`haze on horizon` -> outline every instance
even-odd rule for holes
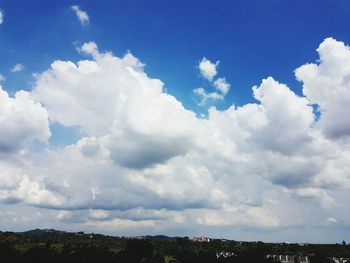
[[[23,231],[38,228],[51,228],[69,231],[81,231],[119,235],[137,235],[204,236],[242,240],[330,243],[346,240],[350,233],[350,52],[348,31],[350,3],[342,0],[310,1],[224,1],[220,3],[211,0],[199,1],[66,1],[11,0],[0,3],[0,230]]]

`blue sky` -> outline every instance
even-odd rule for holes
[[[191,1],[76,1],[0,0],[0,86],[0,191],[1,225],[8,230],[21,230],[40,227],[90,231],[121,235],[157,234],[182,235],[203,235],[249,240],[323,242],[334,242],[344,240],[350,231],[348,192],[350,185],[350,127],[348,123],[350,96],[349,2],[345,0]]]
[[[164,81],[169,92],[179,97],[186,106],[199,110],[192,99],[192,88],[202,84],[195,65],[204,55],[212,60],[221,60],[220,71],[230,82],[234,83],[227,100],[219,105],[224,107],[232,103],[239,105],[251,101],[251,87],[256,84],[263,78],[272,75],[281,81],[288,84],[299,93],[301,89],[293,74],[294,69],[304,63],[314,61],[317,57],[315,50],[323,39],[330,36],[349,43],[347,28],[350,22],[348,14],[350,8],[347,1],[258,1],[114,1],[49,1],[2,1],[1,6],[5,10],[6,24],[1,28],[0,35],[2,43],[0,53],[2,61],[0,72],[7,73],[14,60],[23,61],[27,69],[21,76],[8,74],[8,85],[10,89],[31,88],[31,73],[45,70],[54,59],[79,59],[75,46],[92,40],[99,44],[101,50],[109,50],[120,56],[129,50],[147,64],[147,71],[150,76],[156,76]],[[79,26],[79,21],[73,19],[74,14],[66,7],[73,4],[82,5],[91,17],[91,23],[83,27]]]

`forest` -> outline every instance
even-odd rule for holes
[[[150,262],[158,263],[201,262],[220,262],[247,263],[280,262],[275,259],[266,257],[269,255],[299,255],[308,256],[311,263],[333,262],[332,257],[350,258],[350,245],[343,242],[336,244],[302,244],[250,242],[243,242],[230,240],[212,239],[208,242],[196,242],[187,237],[148,236],[136,237],[117,237],[91,233],[77,232],[66,232],[49,229],[43,230],[38,229],[20,233],[10,232],[0,232],[0,256],[10,262],[48,262],[52,263],[65,262],[123,262],[127,263]]]

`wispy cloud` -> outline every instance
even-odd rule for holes
[[[201,98],[200,103],[199,101],[198,105],[205,105],[206,103],[209,99],[216,100],[222,100],[224,99],[224,95],[220,94],[217,92],[207,92],[201,87],[200,87],[193,90],[194,94],[195,94]]]
[[[337,224],[338,222],[338,220],[336,218],[330,217],[329,218],[328,217],[326,221],[331,224]]]
[[[220,78],[218,79],[213,83],[216,89],[224,96],[227,94],[230,88],[230,84],[226,82],[225,78]]]
[[[75,13],[81,24],[84,25],[88,23],[89,23],[89,16],[86,11],[81,10],[79,6],[78,5],[74,5],[72,6],[71,7],[71,8]]]
[[[2,10],[0,8],[0,26],[4,21],[4,15]]]
[[[17,64],[11,68],[11,72],[15,72],[13,73],[23,71],[25,68],[21,63],[19,63]]]

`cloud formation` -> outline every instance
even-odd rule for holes
[[[230,88],[230,84],[226,82],[225,78],[220,78],[216,80],[215,79],[214,84],[215,88],[224,96],[226,95]]]
[[[79,20],[82,25],[87,25],[85,24],[89,23],[89,17],[87,13],[87,12],[84,11],[80,9],[81,8],[77,5],[73,5],[72,7],[71,5],[71,10],[74,11],[75,14]]]
[[[49,139],[50,133],[48,119],[48,113],[44,107],[30,98],[30,94],[25,91],[18,91],[14,97],[10,97],[7,92],[3,90],[0,85],[0,111],[1,115],[0,122],[0,153],[8,153],[19,149],[34,140],[45,142]]]
[[[329,219],[328,217],[326,221],[331,224],[337,224],[338,223],[337,219],[333,218],[334,217],[329,217]]]
[[[207,92],[204,88],[201,87],[193,89],[193,93],[199,97],[200,99],[199,105],[205,105],[208,100],[223,100],[228,92],[230,88],[230,84],[226,82],[226,78],[219,78],[214,81],[213,79],[217,74],[217,67],[221,61],[217,61],[215,64],[210,61],[206,58],[204,57],[199,64],[198,68],[199,67],[201,75],[214,87],[216,91],[211,92]]]
[[[200,61],[199,66],[200,72],[203,77],[209,81],[212,81],[213,79],[217,74],[217,66],[219,65],[220,61],[213,63],[209,60],[207,58],[203,57],[204,58]]]
[[[0,10],[0,26],[4,21],[4,15],[1,9]]]
[[[222,110],[212,107],[208,111],[208,116],[200,118],[192,111],[185,108],[176,98],[165,91],[161,80],[150,78],[145,72],[145,65],[131,53],[118,57],[109,52],[101,52],[95,42],[85,43],[79,50],[91,58],[76,62],[55,60],[49,69],[37,75],[32,92],[19,91],[13,98],[1,89],[0,96],[0,125],[0,152],[9,153],[12,157],[0,160],[0,199],[4,203],[57,209],[51,216],[61,224],[76,224],[87,228],[116,230],[121,227],[132,229],[172,232],[176,229],[215,232],[219,228],[228,230],[235,227],[282,230],[291,227],[315,226],[321,224],[350,224],[348,213],[350,206],[346,200],[350,186],[350,141],[346,118],[350,113],[347,101],[350,97],[350,84],[347,80],[350,49],[344,43],[331,39],[325,39],[317,50],[321,58],[316,64],[306,64],[296,69],[296,75],[303,85],[303,95],[298,95],[287,86],[271,77],[264,78],[252,91],[255,102]],[[58,148],[46,147],[42,150],[35,150],[29,146],[36,141],[46,142],[50,135],[49,122],[80,130],[82,136],[76,143]],[[225,97],[230,87],[224,78],[213,79],[217,73],[216,68],[210,80],[219,95]],[[209,96],[204,89],[197,89],[198,94]]]
[[[193,90],[194,94],[200,97],[201,99],[199,103],[199,105],[205,105],[206,103],[209,99],[214,100],[223,100],[224,98],[224,96],[223,95],[216,92],[207,92],[203,89],[205,88],[200,87]]]
[[[22,71],[26,68],[20,63],[19,63],[15,65],[9,70],[12,70],[10,71],[14,73]]]
[[[310,101],[310,103],[317,105],[320,116],[320,120],[318,124],[320,128],[328,137],[333,138],[350,137],[350,124],[347,120],[350,109],[350,91],[349,87],[350,81],[350,71],[349,67],[350,61],[350,50],[348,46],[331,38],[327,38],[322,43],[317,50],[320,56],[320,61],[317,65],[313,63],[304,65],[296,70],[296,77],[303,82],[303,93]]]
[[[191,128],[198,121],[193,113],[187,110],[172,96],[163,92],[163,84],[159,79],[149,79],[142,70],[142,64],[129,53],[122,58],[118,58],[109,53],[99,53],[95,43],[91,42],[83,45],[81,50],[93,56],[94,61],[81,61],[76,64],[71,62],[57,61],[52,64],[51,68],[37,77],[37,84],[33,92],[33,97],[45,105],[49,112],[51,120],[66,126],[78,126],[85,134],[102,137],[107,145],[112,159],[123,166],[134,168],[144,168],[165,161],[173,156],[186,153],[193,145],[194,135]],[[74,116],[69,112],[75,112]]]

